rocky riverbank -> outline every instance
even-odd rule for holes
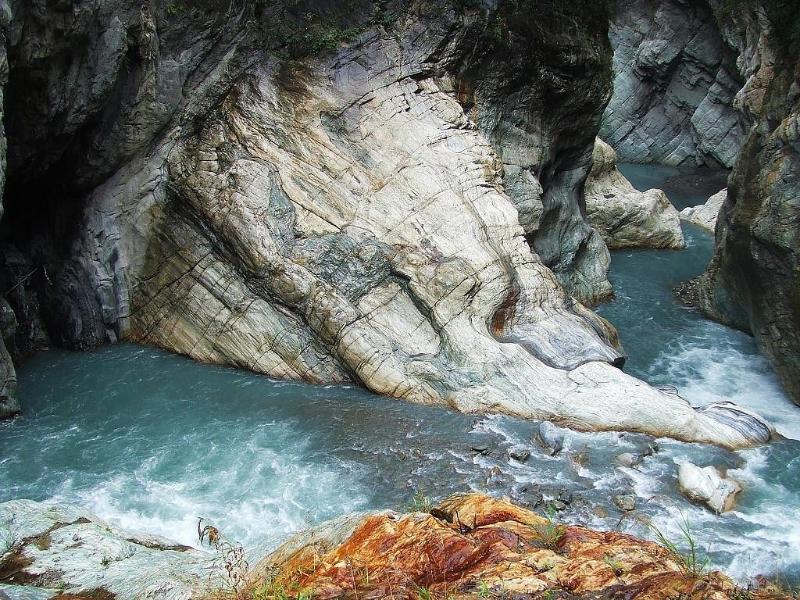
[[[0,505],[0,531],[6,540],[0,560],[0,591],[11,598],[135,600],[146,598],[192,600],[228,598],[242,600],[365,598],[428,599],[496,598],[533,599],[621,598],[660,599],[679,597],[695,600],[790,598],[773,587],[742,588],[719,572],[706,572],[700,555],[695,563],[673,548],[615,532],[603,532],[562,524],[503,500],[477,494],[456,495],[433,507],[419,501],[413,512],[402,514],[388,511],[348,515],[296,535],[252,568],[234,543],[225,542],[212,527],[199,532],[217,551],[206,553],[110,527],[79,508],[16,501]]]

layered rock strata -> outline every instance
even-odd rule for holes
[[[725,404],[695,410],[679,397],[664,394],[614,368],[622,359],[612,327],[575,300],[562,286],[585,298],[605,279],[606,246],[581,216],[581,192],[590,163],[596,125],[607,90],[605,31],[592,14],[552,15],[556,34],[545,37],[542,22],[505,8],[496,13],[500,31],[486,30],[485,12],[415,4],[389,22],[376,22],[369,2],[340,18],[365,19],[363,26],[331,30],[328,22],[304,24],[304,30],[334,41],[325,52],[292,56],[252,50],[250,5],[223,16],[210,7],[176,14],[135,6],[119,12],[109,3],[75,5],[55,21],[41,6],[15,16],[28,35],[13,40],[22,74],[10,78],[9,173],[11,239],[33,263],[33,276],[17,289],[38,297],[52,341],[78,347],[123,338],[155,344],[200,360],[233,365],[278,377],[328,383],[356,381],[377,392],[420,403],[441,404],[466,412],[501,412],[586,429],[631,430],[737,447],[768,441],[772,429],[756,416]],[[91,50],[74,66],[80,73],[66,89],[46,68],[55,55],[72,64],[61,32],[90,32]],[[69,179],[70,201],[59,202],[32,166]],[[20,186],[36,177],[34,210],[18,201]],[[67,94],[57,111],[38,94],[44,86]],[[40,142],[55,127],[61,128],[45,155],[37,156]],[[538,61],[539,69],[524,68],[523,60]],[[51,40],[33,52],[33,39]],[[38,127],[22,129],[36,115]]]
[[[604,116],[601,134],[625,160],[679,165],[692,164],[733,167],[716,226],[716,254],[696,294],[706,315],[754,334],[760,349],[771,361],[790,396],[800,403],[800,285],[798,179],[798,46],[799,16],[793,6],[782,2],[701,0],[646,2],[642,0],[624,0],[617,3],[617,13],[610,31],[614,54],[615,91]],[[711,214],[702,217],[702,226],[711,226]]]
[[[335,64],[324,60],[288,74],[274,63],[240,83],[195,138],[169,155],[169,202],[148,243],[131,316],[131,338],[164,345],[202,360],[232,363],[258,371],[316,381],[344,381],[353,375],[374,391],[417,402],[448,405],[464,412],[503,412],[529,418],[544,418],[581,429],[627,429],[736,446],[767,439],[768,429],[744,413],[721,406],[701,412],[626,375],[609,365],[620,357],[607,343],[607,326],[565,294],[552,274],[526,246],[512,202],[503,191],[493,150],[446,90],[449,85],[413,69],[429,58],[418,36],[414,46],[404,49],[375,34],[337,55]],[[410,51],[400,70],[391,56]]]
[[[598,138],[595,145],[592,168],[585,184],[585,197],[587,217],[592,226],[599,232],[609,249],[632,248],[662,248],[679,249],[685,247],[679,214],[662,190],[653,189],[642,192],[635,189],[616,167],[617,159],[615,151],[607,144]]]
[[[797,44],[779,35],[769,13],[761,9],[750,8],[729,15],[726,32],[739,50],[741,68],[747,81],[737,97],[737,104],[753,123],[728,182],[728,192],[719,214],[716,230],[716,252],[700,286],[700,304],[709,315],[753,334],[761,351],[771,360],[783,385],[795,402],[800,404],[800,193],[800,82]]]
[[[715,17],[716,3],[676,0],[619,0],[616,4],[616,13],[610,29],[610,37],[614,52],[614,93],[604,115],[600,136],[617,150],[622,159],[629,162],[720,166],[730,168],[734,163],[747,133],[748,123],[734,106],[734,100],[744,81],[737,66],[737,51],[722,32]]]

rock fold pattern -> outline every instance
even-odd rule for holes
[[[419,403],[445,405],[464,412],[500,412],[583,429],[630,430],[739,448],[769,440],[772,428],[757,416],[724,404],[697,410],[679,397],[662,393],[616,369],[624,361],[613,327],[580,303],[608,295],[608,249],[582,215],[582,194],[610,76],[605,23],[582,8],[573,17],[556,10],[547,18],[501,9],[499,36],[487,33],[486,13],[461,6],[412,2],[390,22],[373,18],[379,6],[357,1],[335,23],[355,26],[331,32],[329,20],[303,25],[305,30],[338,38],[323,51],[286,56],[287,48],[255,48],[275,42],[290,15],[279,2],[259,16],[251,3],[233,3],[225,14],[215,5],[169,10],[121,0],[93,0],[52,11],[38,4],[17,10],[9,28],[14,65],[7,85],[9,158],[5,217],[11,234],[5,254],[31,270],[0,269],[15,293],[8,298],[19,321],[16,347],[36,346],[38,314],[51,342],[79,348],[124,338],[157,345],[204,361],[233,365],[273,376],[322,383],[358,382],[376,392]]]

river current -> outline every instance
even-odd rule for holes
[[[597,310],[617,326],[629,357],[625,370],[656,385],[673,385],[694,405],[727,398],[756,410],[774,422],[782,438],[765,447],[738,452],[633,434],[558,432],[564,436],[564,448],[553,457],[534,441],[539,424],[505,417],[474,417],[379,397],[352,386],[316,386],[283,382],[227,368],[203,365],[150,348],[123,343],[80,354],[52,349],[29,360],[18,370],[23,416],[0,424],[0,502],[16,498],[80,503],[116,526],[158,534],[195,546],[197,517],[212,519],[229,538],[242,541],[253,561],[293,532],[345,512],[378,508],[406,508],[418,492],[438,499],[456,491],[476,490],[509,497],[535,507],[556,499],[562,520],[653,537],[647,520],[676,540],[684,517],[713,564],[744,580],[759,574],[774,574],[800,583],[800,412],[783,394],[770,367],[749,336],[717,324],[678,304],[671,291],[675,284],[701,273],[713,251],[712,235],[684,223],[687,247],[684,251],[616,251],[611,272],[616,298]],[[677,463],[684,460],[723,467],[744,486],[736,510],[719,517],[688,502],[677,491]],[[677,208],[701,202],[717,189],[682,184],[694,175],[670,169],[625,165],[621,167],[637,188],[664,187]],[[612,501],[616,494],[636,495],[637,511],[624,514]],[[624,453],[648,454],[639,465],[621,466],[615,458]]]

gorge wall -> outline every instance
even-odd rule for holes
[[[725,32],[740,51],[740,64],[747,82],[737,96],[737,105],[753,124],[729,178],[728,193],[718,217],[715,255],[700,284],[700,303],[708,315],[753,334],[762,352],[769,357],[786,389],[795,402],[800,404],[800,193],[800,52],[798,43],[800,27],[796,13],[786,19],[795,28],[787,33],[776,28],[777,16],[768,10],[752,9],[732,13]]]
[[[729,168],[734,164],[749,126],[734,105],[734,99],[744,81],[736,63],[737,51],[722,37],[713,6],[704,0],[617,0],[614,18],[610,28],[610,37],[614,52],[614,93],[605,113],[600,136],[615,148],[621,159],[629,162],[720,166]]]
[[[2,238],[5,245],[2,284],[18,325],[11,346],[18,355],[48,342],[78,348],[123,338],[155,344],[200,360],[234,365],[278,377],[329,383],[356,381],[377,392],[417,402],[443,404],[467,412],[499,412],[554,421],[581,429],[625,429],[737,447],[765,441],[772,432],[758,417],[726,404],[695,410],[677,396],[662,393],[616,369],[623,357],[613,328],[582,305],[608,295],[608,250],[584,218],[583,191],[602,111],[611,90],[606,6],[532,7],[525,3],[286,3],[149,3],[96,0],[78,3],[14,2],[7,36],[10,70],[6,94],[8,161]]]
[[[695,164],[732,167],[727,196],[717,220],[715,257],[699,284],[699,305],[709,316],[753,334],[762,352],[770,358],[783,384],[795,401],[800,403],[800,298],[798,249],[800,244],[798,125],[800,17],[790,3],[745,0],[663,1],[619,0],[610,36],[614,50],[615,91],[604,116],[601,132],[624,160],[678,165]]]

